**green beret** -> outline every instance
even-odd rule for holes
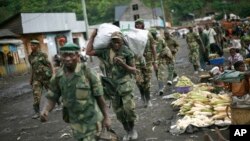
[[[73,43],[68,42],[68,44],[67,42],[64,46],[60,48],[60,52],[75,52],[80,51],[80,47],[77,45]]]
[[[136,20],[135,23],[144,23],[144,20],[140,18]]]
[[[38,44],[41,43],[37,40],[31,40],[30,43],[34,44]]]

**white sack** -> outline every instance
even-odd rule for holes
[[[97,34],[94,40],[93,45],[94,49],[108,48],[107,47],[111,39],[111,34],[114,32],[119,31],[120,33],[120,28],[112,24],[104,23],[100,25],[98,29]]]
[[[127,43],[129,47],[133,52],[135,54],[142,57],[146,46],[146,44],[148,40],[148,32],[147,30],[137,29],[129,29],[131,30],[123,31],[123,32],[125,40]]]

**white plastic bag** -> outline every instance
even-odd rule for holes
[[[148,32],[147,30],[135,29],[129,29],[131,30],[123,31],[123,32],[125,40],[127,43],[129,47],[133,52],[135,54],[138,56],[142,57],[148,40]]]
[[[111,39],[111,34],[114,32],[119,31],[120,33],[120,28],[112,24],[106,23],[104,23],[100,25],[98,29],[96,37],[95,37],[93,45],[94,49],[108,48],[107,47]]]

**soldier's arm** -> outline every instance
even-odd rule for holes
[[[96,53],[93,47],[94,39],[96,37],[97,33],[97,29],[93,31],[91,35],[88,43],[86,49],[86,54],[90,56],[95,56],[96,54]]]
[[[108,113],[108,109],[105,101],[103,95],[103,89],[100,78],[97,74],[96,72],[92,71],[91,71],[88,67],[86,72],[88,77],[89,77],[90,81],[91,88],[93,96],[95,97],[98,105],[104,117],[103,122],[104,123],[102,123],[104,127],[108,127],[109,128],[111,124],[110,117],[109,119]]]
[[[174,44],[176,52],[179,50],[179,45],[174,39]]]
[[[152,35],[150,33],[149,35],[150,45],[151,51],[153,55],[153,60],[155,64],[155,61],[157,61],[157,55],[156,48],[156,44],[155,40],[154,40]]]
[[[135,66],[135,62],[133,53],[131,51],[130,53],[126,58],[126,62],[119,58],[120,57],[115,57],[114,60],[115,62],[123,67],[129,72],[135,74],[137,70]]]
[[[43,110],[42,111],[40,115],[40,119],[42,122],[46,122],[48,119],[49,112],[52,111],[53,107],[54,108],[56,104],[56,102],[49,99],[47,99],[47,101],[45,105]]]

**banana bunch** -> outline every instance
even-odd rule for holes
[[[179,80],[176,85],[176,87],[180,87],[193,86],[193,84],[191,80],[187,77],[185,76],[181,76],[179,79]]]

